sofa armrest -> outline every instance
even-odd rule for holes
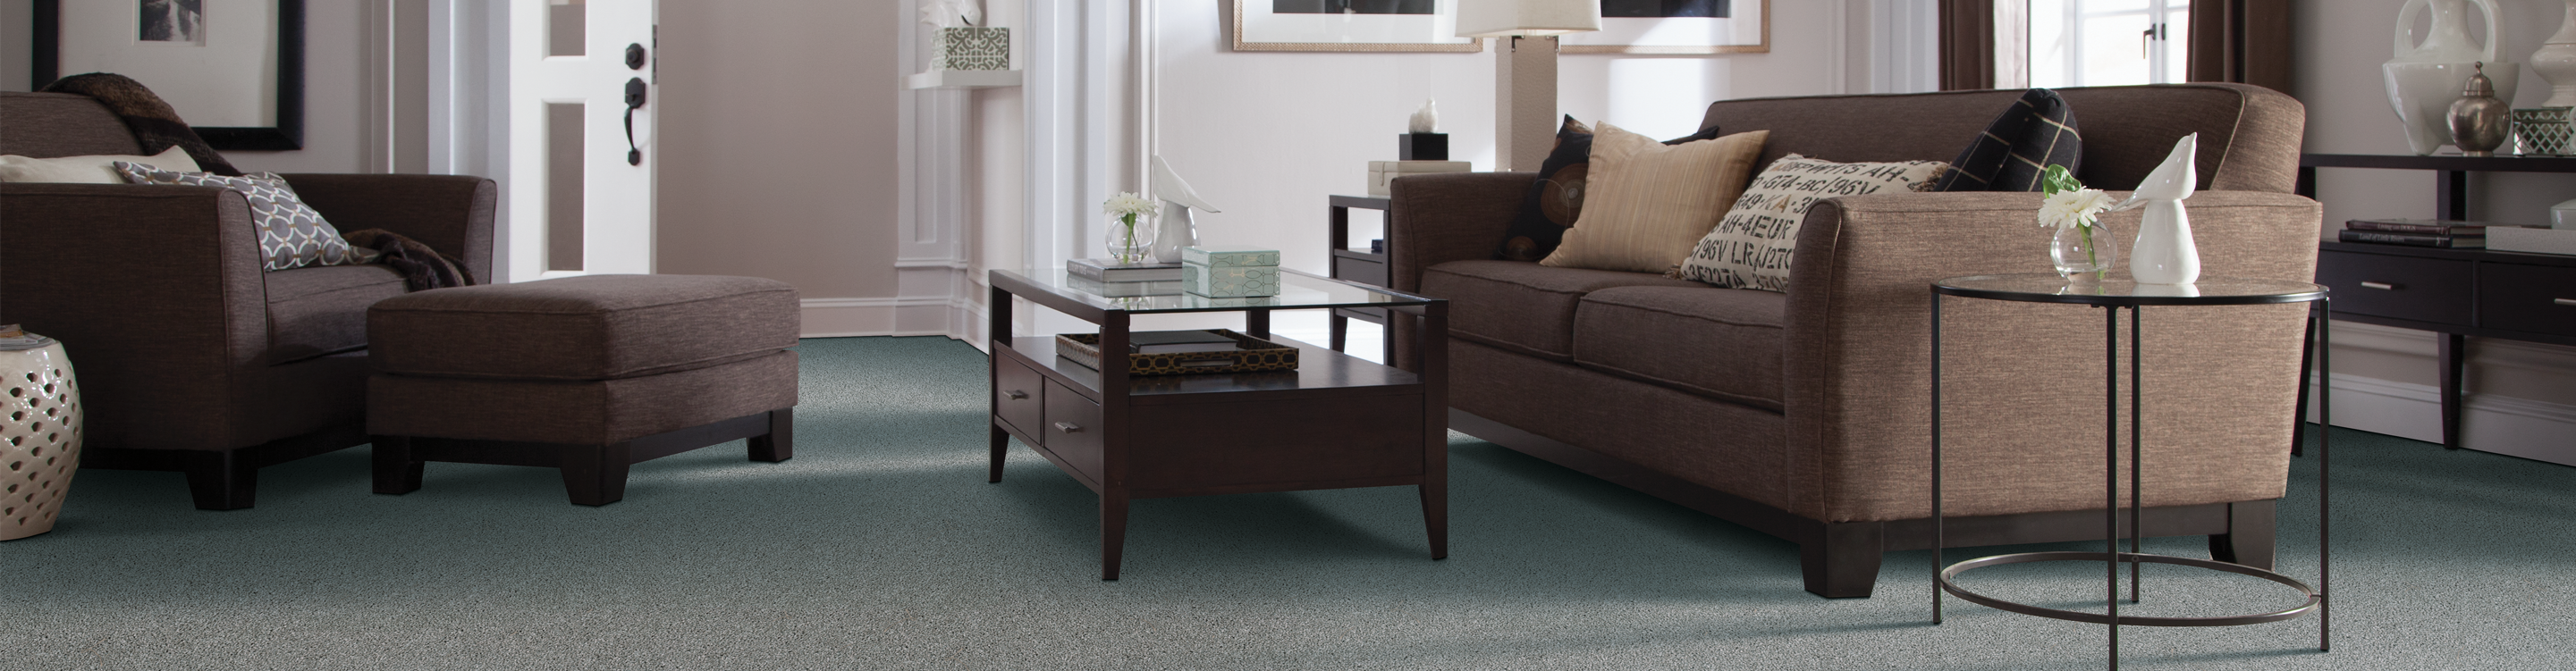
[[[2041,195],[2032,193],[1878,194],[1819,202],[1802,224],[1790,281],[1783,406],[1791,424],[1786,474],[1796,513],[1828,522],[1918,519],[1929,515],[1931,281],[1961,275],[2050,272],[2047,231],[2034,222]],[[2099,508],[2101,501],[2105,311],[2078,306],[1943,298],[1943,425],[1948,515],[1977,515]],[[2306,305],[2237,307],[2170,307],[2143,310],[2145,437],[2149,507],[2278,498],[2285,480]],[[2203,191],[2186,203],[2206,277],[2313,281],[2321,207],[2309,198],[2271,192]],[[2123,282],[2141,211],[2105,215],[2122,257],[2110,277]]]
[[[1401,177],[1392,181],[1386,231],[1391,287],[1400,291],[1418,291],[1422,272],[1430,266],[1451,261],[1492,258],[1535,177],[1535,173],[1504,172],[1500,173],[1440,173]]]
[[[88,440],[101,447],[164,448],[213,445],[251,432],[247,370],[264,365],[268,343],[267,307],[261,252],[247,201],[240,194],[215,187],[69,184],[0,184],[0,320],[62,341],[91,404]]]
[[[490,282],[493,251],[493,225],[498,186],[490,179],[468,176],[401,174],[283,174],[300,198],[342,232],[380,228],[406,236],[464,260],[477,282]]]

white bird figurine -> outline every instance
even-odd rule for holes
[[[975,0],[924,0],[920,10],[922,23],[936,27],[968,27],[978,25],[983,19],[980,4]]]
[[[1194,209],[1215,213],[1222,212],[1204,201],[1170,166],[1161,156],[1155,155],[1151,161],[1153,171],[1151,185],[1155,197],[1165,203],[1154,251],[1155,261],[1159,263],[1180,263],[1182,248],[1198,245],[1198,236],[1190,213]]]
[[[2151,285],[2185,285],[2194,283],[2200,275],[2200,262],[2182,201],[2195,194],[2196,174],[2195,160],[2197,132],[2180,139],[2169,155],[2138,187],[2131,197],[2110,211],[2122,211],[2142,206],[2146,208],[2131,257],[2131,275],[2137,283]]]

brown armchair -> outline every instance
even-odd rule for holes
[[[214,187],[0,183],[0,321],[60,339],[80,372],[88,416],[83,467],[184,471],[197,508],[221,510],[252,506],[257,468],[365,443],[366,309],[376,301],[404,293],[403,277],[384,265],[313,267],[266,273],[246,199]],[[455,175],[284,175],[305,201],[342,231],[380,228],[403,234],[463,259],[476,278],[489,278],[496,186],[488,179]],[[0,92],[0,154],[50,157],[144,153],[114,114],[89,97],[64,94]]]

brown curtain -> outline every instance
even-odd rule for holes
[[[1978,90],[1995,88],[1995,41],[1994,0],[1940,0],[1938,19],[1940,90]]]
[[[2290,89],[2291,69],[2291,0],[2191,0],[2188,81],[2246,83],[2287,93]]]

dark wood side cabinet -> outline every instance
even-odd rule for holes
[[[2466,336],[2493,338],[2576,346],[2576,257],[2357,243],[2321,242],[2316,282],[2330,287],[2336,297],[2334,319],[2437,332],[2443,444],[2458,449]]]
[[[1387,254],[1351,249],[1349,230],[1350,210],[1354,208],[1384,211],[1389,209],[1390,198],[1382,197],[1331,195],[1330,199],[1329,244],[1330,259],[1329,276],[1335,279],[1371,286],[1390,287],[1390,266]],[[1332,310],[1329,319],[1329,348],[1337,352],[1345,349],[1349,319],[1358,319],[1380,325],[1386,348],[1380,352],[1392,352],[1393,337],[1384,308],[1346,308]]]

